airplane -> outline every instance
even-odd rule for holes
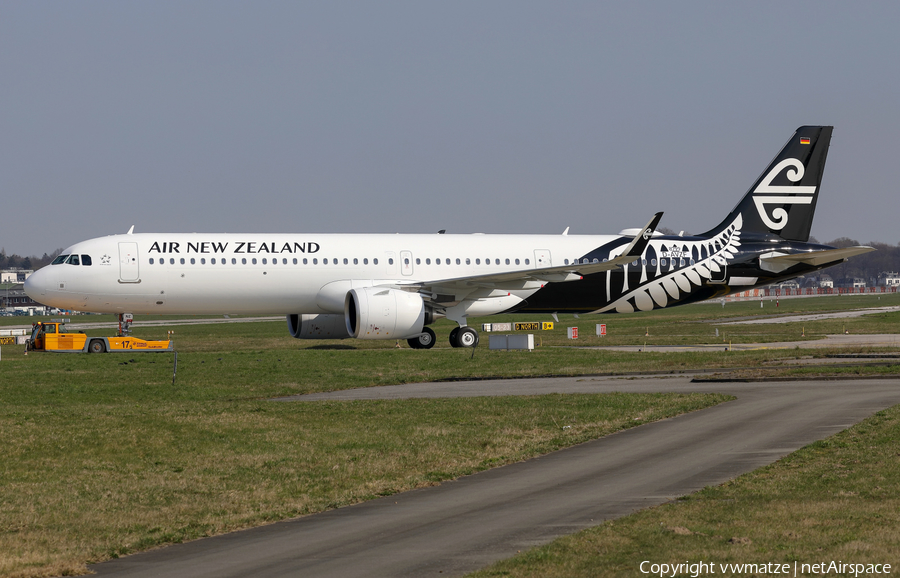
[[[25,282],[25,292],[35,301],[61,309],[120,314],[208,314],[285,315],[289,334],[298,339],[404,339],[415,349],[433,348],[436,334],[428,325],[442,317],[458,323],[449,336],[452,347],[476,347],[480,334],[467,324],[470,318],[505,313],[577,314],[648,311],[710,299],[807,274],[875,249],[865,246],[836,248],[808,242],[833,126],[805,126],[798,128],[745,195],[721,223],[700,235],[663,235],[656,230],[663,213],[657,213],[644,227],[607,235],[535,235],[428,234],[135,234],[133,225],[127,234],[85,240],[66,249],[48,266],[33,273]]]

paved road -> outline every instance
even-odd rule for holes
[[[826,336],[822,339],[781,342],[755,343],[744,343],[677,345],[606,346],[588,347],[592,349],[640,352],[638,351],[655,352],[712,351],[722,351],[728,349],[735,351],[743,351],[763,349],[810,349],[866,347],[900,347],[900,334],[835,334]]]
[[[135,555],[91,567],[100,576],[234,577],[245,576],[309,577],[396,576],[458,576],[524,549],[615,517],[719,483],[773,461],[809,443],[835,433],[881,409],[900,403],[900,380],[727,384],[695,384],[683,377],[664,379],[567,378],[416,384],[317,394],[305,399],[359,399],[534,394],[557,392],[662,391],[720,391],[736,395],[736,401],[636,428],[538,458],[469,476],[435,487],[413,491],[299,519]]]
[[[807,322],[830,319],[842,319],[860,317],[866,315],[900,311],[900,306],[883,307],[869,308],[845,311],[794,315],[774,316],[766,316],[761,318],[736,320],[719,323],[711,322],[706,322],[713,325],[769,324],[791,323],[802,322]]]

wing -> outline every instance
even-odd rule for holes
[[[464,295],[477,288],[516,289],[536,287],[549,282],[563,282],[579,280],[585,275],[611,270],[641,257],[663,214],[659,212],[639,232],[618,256],[604,262],[584,263],[573,263],[568,265],[519,270],[499,273],[443,279],[424,282],[418,281],[397,284],[400,288],[417,290],[426,293]]]

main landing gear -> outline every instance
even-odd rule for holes
[[[429,349],[433,347],[435,342],[435,332],[429,327],[423,327],[423,333],[416,337],[408,339],[407,341],[410,347],[414,349]]]
[[[465,347],[476,347],[479,342],[479,335],[477,331],[470,327],[457,327],[451,331],[449,340],[452,347],[456,348]],[[428,327],[424,327],[421,334],[406,341],[412,349],[430,349],[434,346],[436,338],[434,331]]]
[[[470,327],[467,326],[463,327],[457,327],[451,331],[449,340],[452,347],[456,348],[461,347],[476,347],[479,341],[479,335],[477,331]]]

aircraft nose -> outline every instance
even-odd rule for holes
[[[24,282],[24,291],[33,301],[41,302],[40,297],[45,296],[49,290],[51,290],[54,279],[50,271],[45,267],[31,274]]]

